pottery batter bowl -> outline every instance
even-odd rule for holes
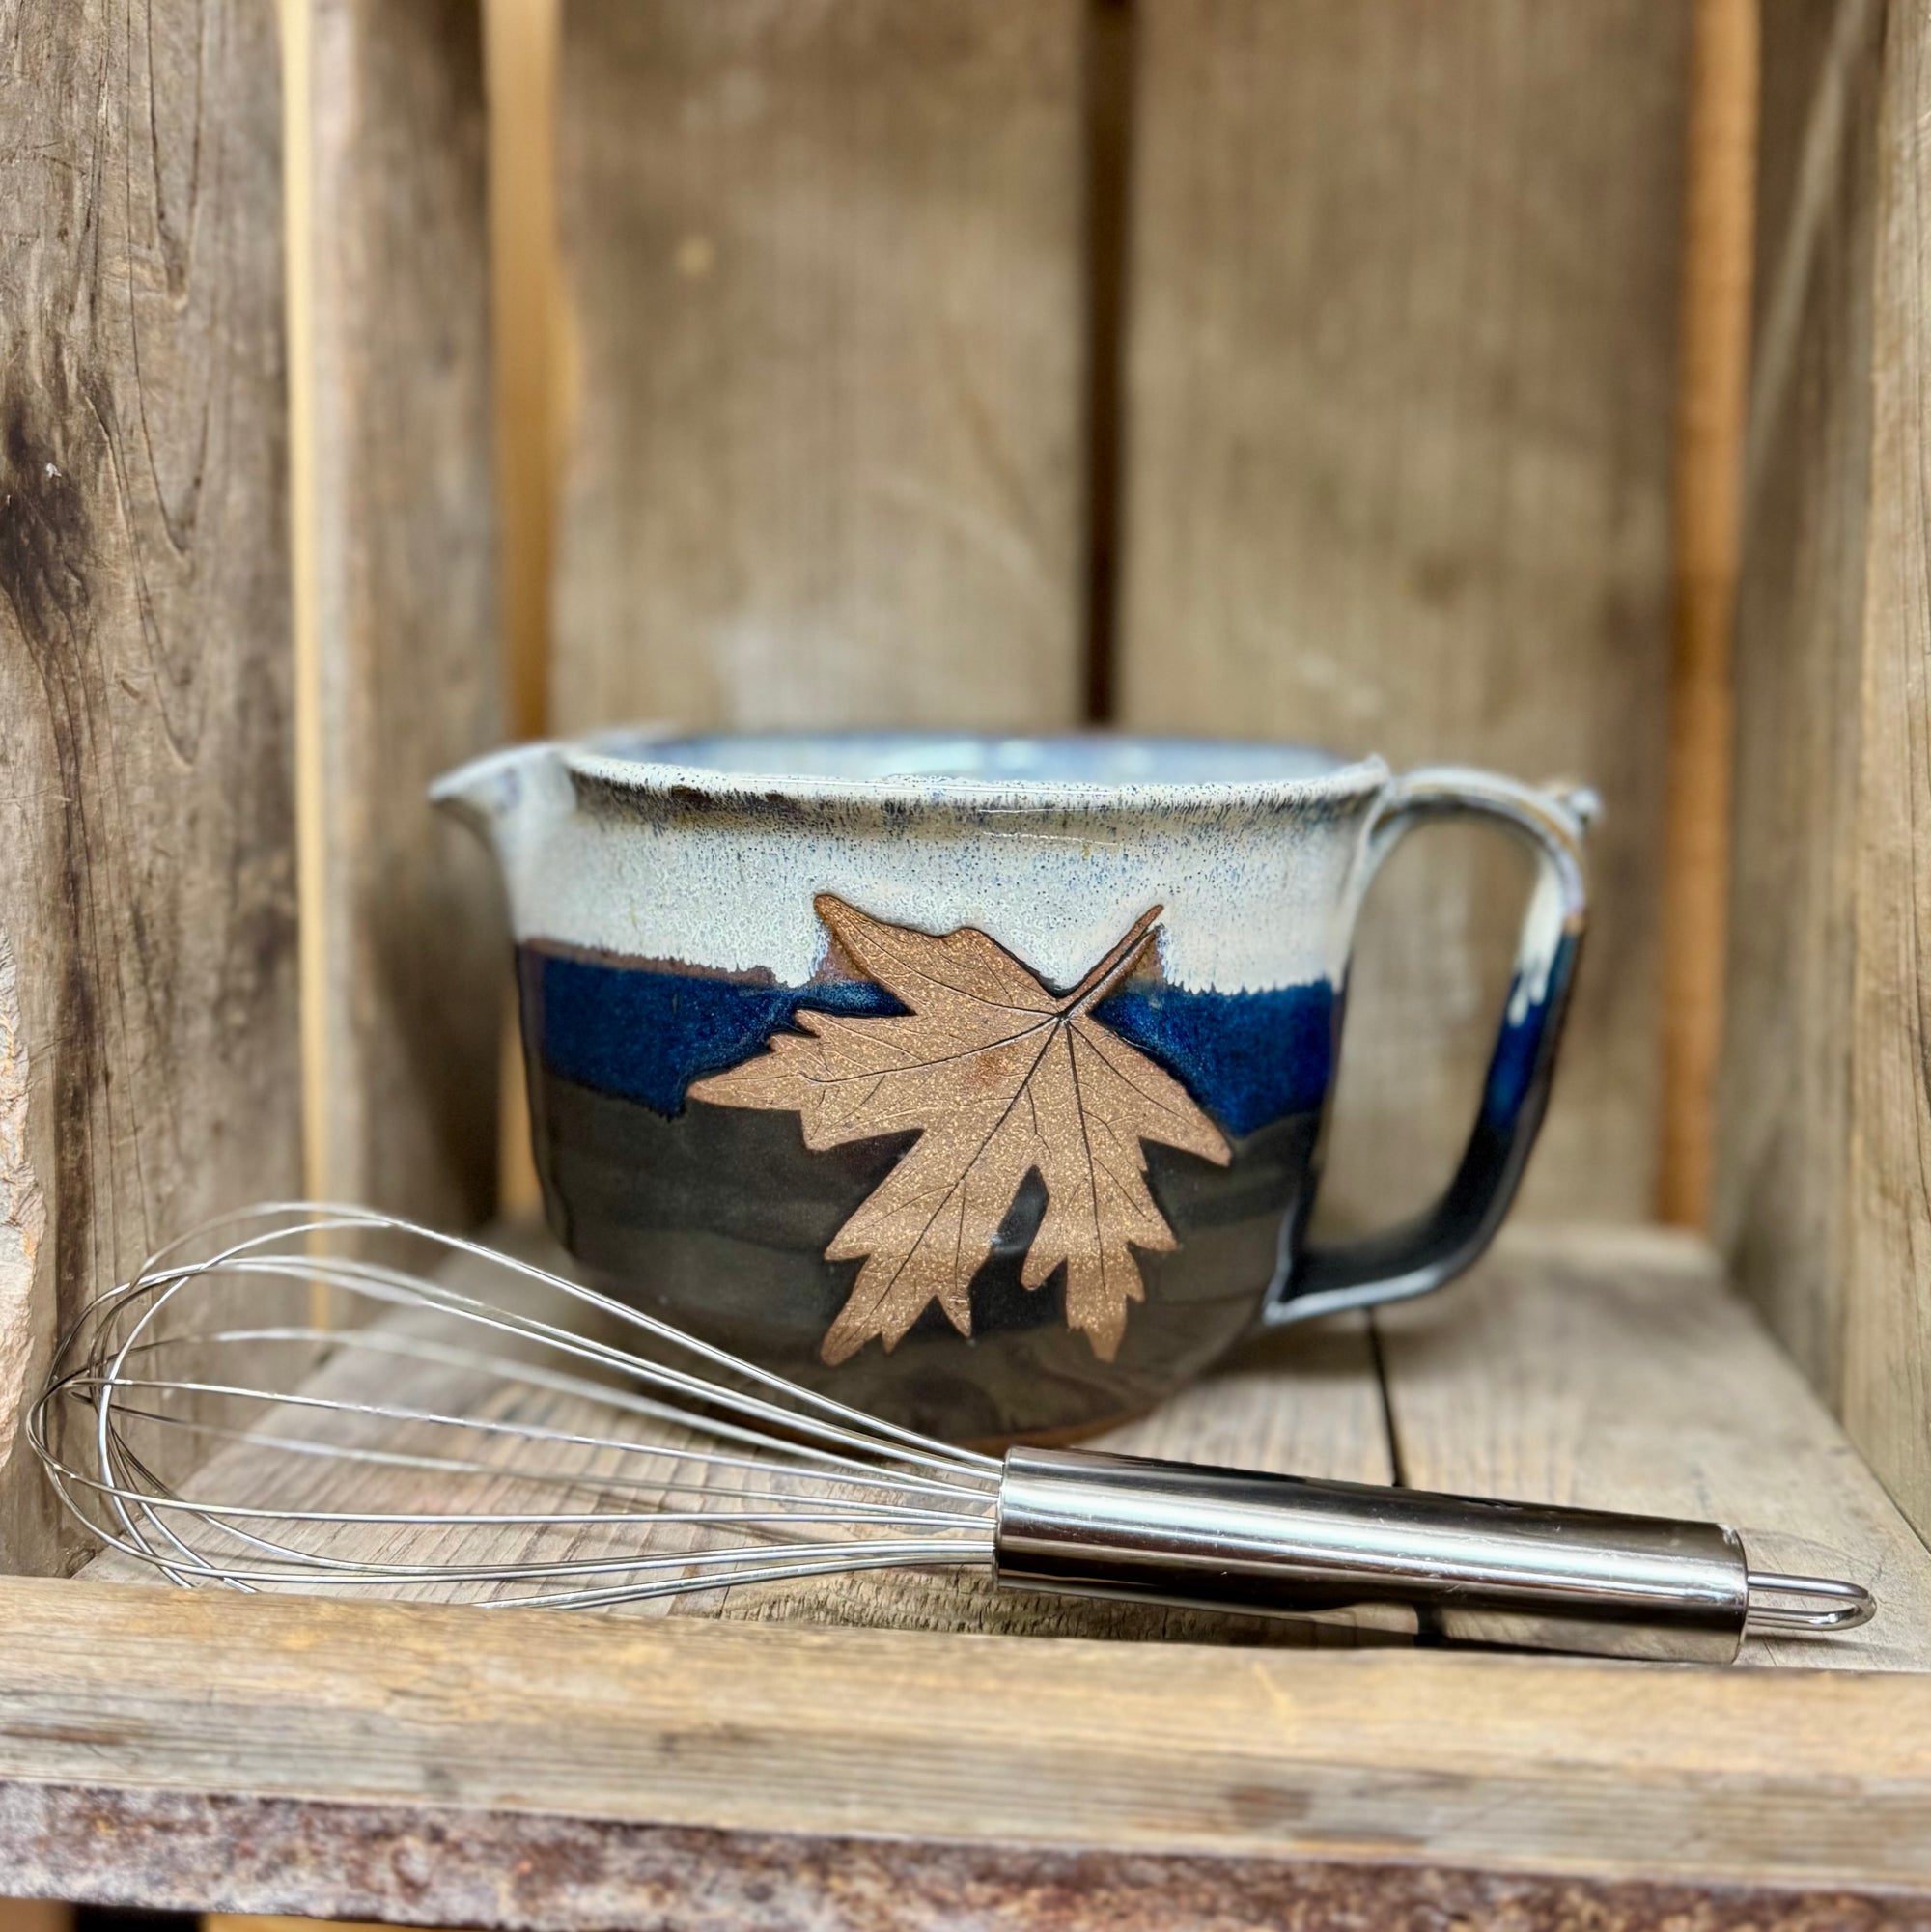
[[[554,1232],[616,1294],[694,1332],[868,1411],[956,1441],[1065,1440],[1147,1408],[1256,1328],[1425,1293],[1469,1265],[1506,1212],[1540,1123],[1584,921],[1583,797],[1449,768],[1394,776],[1379,758],[1350,763],[1301,747],[1100,736],[1027,739],[897,734],[680,736],[644,731],[505,750],[450,773],[432,794],[490,840],[505,877],[516,940],[537,1166]],[[1468,1147],[1443,1197],[1411,1224],[1334,1247],[1306,1241],[1358,906],[1381,860],[1413,825],[1473,815],[1526,842],[1539,863],[1509,997]]]

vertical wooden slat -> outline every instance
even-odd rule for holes
[[[541,738],[547,724],[551,585],[556,496],[560,468],[562,279],[556,207],[557,70],[560,0],[484,0],[490,189],[490,236],[508,726],[515,739]],[[513,994],[505,1002],[499,1117],[498,1214],[518,1218],[537,1210],[540,1194],[531,1143],[526,1079]]]
[[[54,1901],[0,1899],[0,1932],[71,1932],[73,1914],[71,1907]]]
[[[0,7],[0,1570],[57,1567],[74,1546],[14,1426],[58,1326],[161,1241],[222,1208],[299,1184],[297,997],[277,50],[270,8],[168,0],[114,9],[65,1]]]
[[[546,728],[550,589],[556,480],[562,295],[556,204],[556,98],[560,9],[558,0],[485,0],[490,272],[509,729],[515,738],[539,738]]]
[[[1843,1415],[1849,1433],[1922,1534],[1931,1530],[1931,968],[1920,937],[1931,917],[1931,608],[1923,451],[1931,441],[1931,21],[1921,1],[1849,0],[1830,11],[1778,0],[1765,12],[1763,186],[1744,583],[1737,646],[1740,749],[1730,1031],[1723,1086],[1723,1223],[1743,1282]]]
[[[506,950],[488,859],[459,828],[436,820],[422,797],[431,777],[501,737],[503,681],[492,494],[482,46],[478,0],[313,0],[312,388],[320,851],[318,976],[306,993],[319,1011],[307,1078],[320,1092],[321,1159],[311,1168],[321,1189],[453,1224],[474,1223],[490,1210],[496,1166],[495,1099]]]
[[[1552,1115],[1527,1185],[1544,1214],[1646,1217],[1655,1197],[1658,922],[1669,654],[1670,482],[1689,10],[1634,0],[1335,6],[1325,0],[1142,0],[1132,294],[1121,719],[1136,727],[1294,737],[1413,762],[1455,759],[1594,783],[1608,803],[1595,850],[1596,918]],[[1440,1186],[1470,1119],[1519,903],[1517,875],[1454,831],[1430,834],[1382,881],[1362,933],[1329,1204],[1353,1219],[1381,1220]]]
[[[1931,448],[1931,14],[1921,0],[1899,0],[1888,10],[1880,102],[1872,316],[1872,431],[1857,797],[1848,1263],[1845,1279],[1843,1398],[1846,1427],[1922,1532],[1931,1532],[1931,495],[1926,483],[1926,451]]]
[[[1081,710],[1081,22],[1079,0],[813,1],[719,6],[713,0],[567,5],[561,67],[561,188],[573,299],[567,354],[575,378],[557,592],[552,723],[564,729],[650,714],[742,725],[903,722],[1005,727],[1066,725]]]
[[[1665,1221],[1705,1227],[1711,1206],[1714,1088],[1721,1034],[1733,765],[1732,633],[1737,583],[1742,444],[1749,358],[1759,0],[1696,0],[1686,193],[1682,346],[1678,381],[1674,628],[1662,981],[1663,1063],[1658,1212]]]
[[[1763,11],[1754,321],[1741,578],[1734,656],[1737,750],[1725,1046],[1719,1078],[1715,1232],[1740,1281],[1826,1398],[1840,1399],[1844,1199],[1851,1134],[1850,1037],[1861,624],[1871,451],[1871,286],[1878,102],[1885,10],[1877,0],[1767,0]]]
[[[307,241],[315,227],[313,0],[276,0],[282,57],[283,112],[282,140],[286,338],[288,364],[288,487],[291,532],[292,629],[294,668],[294,761],[299,947],[301,1090],[304,1192],[311,1198],[325,1198],[330,1179],[328,1042],[332,1017],[325,996],[332,922],[324,916],[328,876],[322,793],[324,744],[317,576],[314,250]]]

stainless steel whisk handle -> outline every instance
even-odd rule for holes
[[[1751,1572],[1738,1533],[1718,1524],[1493,1500],[1141,1460],[1082,1451],[1014,1450],[1003,1460],[993,1557],[999,1582],[1018,1588],[1270,1614],[1393,1611],[1442,1639],[1657,1660],[1726,1664],[1735,1658],[1747,1628],[1792,1633],[1847,1630],[1875,1613],[1869,1593],[1848,1582]]]

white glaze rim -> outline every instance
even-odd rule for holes
[[[1230,808],[1282,809],[1345,800],[1372,793],[1390,781],[1391,769],[1379,754],[1333,762],[1330,768],[1308,776],[1217,780],[1093,780],[903,773],[856,778],[782,770],[743,770],[650,758],[647,740],[634,730],[557,742],[551,746],[571,775],[642,797],[694,793],[708,800],[750,806],[778,799],[797,803],[963,808],[969,811],[1138,813],[1193,813]],[[812,733],[826,740],[929,737],[935,744],[967,740],[988,743],[1013,742],[1045,745],[1115,742],[1124,746],[1293,751],[1312,757],[1333,757],[1308,745],[1271,745],[1269,742],[1095,732],[1052,734],[940,733]],[[610,747],[619,736],[639,748],[620,751]],[[682,742],[687,734],[663,734]]]

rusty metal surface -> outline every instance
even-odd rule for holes
[[[539,1932],[736,1932],[782,1926],[799,1932],[1382,1932],[1393,1926],[1533,1932],[1853,1932],[1881,1927],[1931,1932],[1931,1897],[1497,1874],[1414,1865],[1076,1853],[885,1839],[810,1837],[643,1827],[517,1813],[10,1783],[0,1784],[0,1893],[168,1909],[237,1911]]]

